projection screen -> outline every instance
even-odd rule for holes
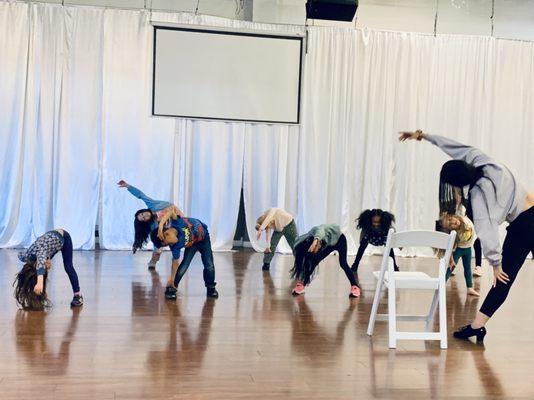
[[[161,116],[248,121],[257,122],[299,124],[299,118],[302,47],[302,36],[287,36],[159,26],[154,26],[154,49],[152,115]]]

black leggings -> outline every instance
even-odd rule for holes
[[[496,286],[491,288],[479,312],[491,317],[498,308],[503,304],[514,281],[527,256],[531,251],[534,255],[534,206],[522,213],[508,226],[502,254],[502,267],[504,272],[508,274],[510,280],[507,284],[497,281]]]
[[[302,281],[305,286],[310,283],[314,275],[315,270],[319,263],[331,253],[334,251],[338,251],[339,255],[339,264],[345,273],[352,286],[358,286],[356,279],[347,262],[347,241],[345,235],[342,233],[337,243],[333,246],[327,246],[323,248],[316,253],[307,252],[313,240],[313,238],[304,241],[295,247],[295,264],[291,272],[292,277]]]
[[[474,243],[473,245],[475,256],[475,266],[481,266],[482,264],[482,250],[480,240],[477,238]]]
[[[79,282],[78,277],[73,265],[73,247],[71,237],[69,233],[65,230],[63,230],[63,246],[61,250],[65,272],[67,273],[72,287],[73,292],[76,293],[80,291]]]
[[[369,243],[368,241],[364,239],[365,240],[361,240],[355,260],[352,266],[352,270],[356,272],[359,266],[359,264],[367,247]],[[394,270],[397,271],[399,270],[396,261],[393,249],[390,249],[390,251],[389,255],[392,259],[394,264]]]
[[[479,239],[477,238],[474,243],[473,245],[475,256],[475,266],[481,266],[482,264],[482,252],[481,243]],[[472,209],[470,205],[470,203],[467,207],[466,211],[466,215],[472,222],[474,219]]]

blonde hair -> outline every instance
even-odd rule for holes
[[[267,215],[263,214],[259,217],[258,217],[256,222],[255,229],[258,231],[263,223]]]
[[[446,218],[455,217],[459,222],[460,226],[456,229],[452,229],[446,228],[447,231],[455,230],[457,233],[454,248],[456,248],[461,239],[464,235],[469,230],[465,222],[464,221],[463,217],[455,214],[450,214],[445,212],[441,215],[440,220],[443,226],[443,224]]]

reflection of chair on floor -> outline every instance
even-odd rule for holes
[[[387,399],[396,398],[426,398],[431,399],[439,397],[439,387],[444,381],[447,352],[435,351],[425,343],[425,350],[421,351],[398,352],[390,350],[374,350],[372,340],[369,347],[371,383],[372,384],[371,391],[373,398],[383,398]],[[428,388],[418,387],[413,386],[414,381],[418,382],[422,381],[420,377],[422,372],[422,363],[425,363],[428,371],[428,376],[429,384]],[[386,364],[385,368],[381,368],[376,365],[381,359],[385,360]],[[415,374],[417,379],[412,379],[411,373]],[[383,378],[384,384],[380,383]]]
[[[430,231],[409,231],[396,233],[391,229],[388,236],[380,270],[373,273],[378,280],[368,327],[367,334],[372,336],[376,320],[388,320],[389,328],[389,348],[396,348],[397,340],[401,339],[422,340],[440,340],[441,348],[447,348],[446,298],[445,277],[446,271],[452,251],[456,234],[454,230],[448,235],[440,232]],[[401,247],[430,247],[445,251],[444,257],[440,260],[438,277],[432,277],[420,271],[407,271],[395,272],[393,263],[389,256],[390,249]],[[434,297],[428,315],[396,315],[396,289],[434,290]],[[426,332],[401,332],[397,330],[397,321],[426,321]],[[388,288],[388,314],[377,314],[382,287]],[[430,327],[433,315],[439,304],[439,332],[431,332]]]

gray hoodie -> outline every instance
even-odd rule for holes
[[[474,187],[469,191],[473,215],[473,221],[477,235],[481,242],[484,255],[492,266],[497,266],[501,264],[502,256],[502,247],[500,242],[498,226],[505,221],[512,222],[523,212],[527,191],[515,178],[508,168],[495,161],[478,149],[441,136],[427,134],[426,139],[438,147],[454,159],[464,161],[476,167],[484,166],[484,175],[489,179],[480,179]]]

